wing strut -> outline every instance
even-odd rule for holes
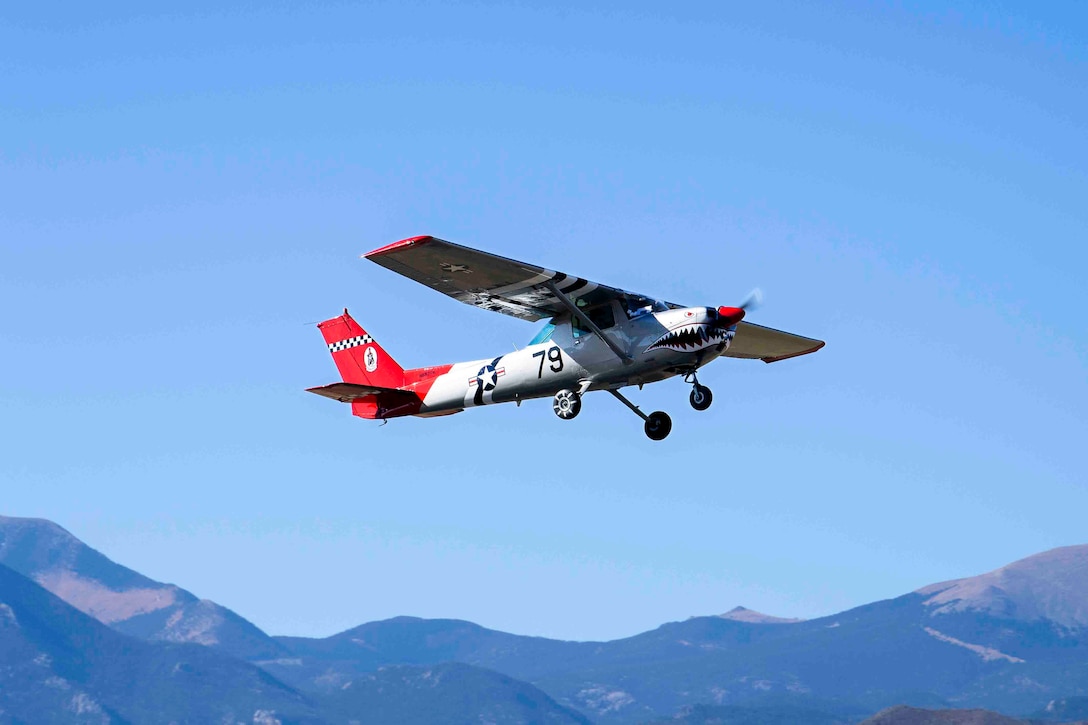
[[[608,389],[607,391],[636,414],[644,420],[648,420],[649,416],[643,412],[616,389]]]
[[[582,311],[574,303],[566,294],[560,291],[554,282],[550,280],[544,283],[548,289],[577,319],[598,337],[619,357],[623,364],[628,365],[632,363],[630,356],[623,351],[611,338],[607,337],[601,329]]]

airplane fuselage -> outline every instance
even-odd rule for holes
[[[569,389],[580,393],[643,384],[694,371],[717,357],[727,349],[733,334],[732,329],[718,327],[711,311],[704,307],[670,309],[660,312],[648,312],[629,318],[617,303],[607,303],[614,306],[610,316],[599,308],[590,311],[599,319],[612,323],[601,329],[628,359],[622,358],[597,335],[580,327],[577,321],[570,318],[556,320],[554,330],[545,341],[490,358],[452,364],[448,370],[426,382],[426,390],[415,388],[423,402],[416,415],[437,415],[478,406],[554,396],[557,391]]]

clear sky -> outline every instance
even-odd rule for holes
[[[608,6],[519,3],[190,3],[172,13],[111,2],[9,8],[0,29],[0,514],[51,518],[119,562],[230,607],[271,633],[320,636],[394,614],[463,618],[510,632],[604,640],[741,604],[779,616],[814,617],[999,566],[1052,546],[1086,542],[1088,398],[1088,7],[1081,3],[618,3]],[[663,444],[646,440],[639,420],[603,393],[588,396],[577,421],[559,422],[546,400],[379,426],[303,389],[339,379],[314,323],[347,308],[406,367],[491,356],[531,339],[536,326],[472,309],[359,258],[363,251],[424,233],[686,304],[732,305],[758,285],[766,300],[752,320],[828,341],[818,354],[773,365],[722,359],[700,376],[716,393],[709,412],[693,412],[679,379],[631,393],[643,409],[672,412],[674,432]]]

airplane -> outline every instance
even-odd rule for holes
[[[551,397],[553,412],[564,421],[578,416],[586,392],[605,390],[644,420],[644,433],[655,442],[669,436],[673,421],[663,410],[646,414],[619,391],[624,387],[645,385],[679,375],[692,386],[689,401],[694,409],[704,411],[712,405],[712,391],[698,381],[697,371],[719,356],[776,362],[818,351],[825,342],[742,321],[756,300],[757,292],[737,307],[682,306],[428,236],[417,236],[398,241],[365,254],[365,258],[464,303],[528,321],[549,320],[525,348],[479,360],[404,370],[390,354],[345,311],[342,315],[317,324],[343,380],[307,391],[350,405],[354,416],[385,421],[402,416],[433,417],[454,414],[473,407]]]

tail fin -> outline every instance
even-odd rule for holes
[[[404,370],[349,314],[346,308],[343,315],[318,324],[342,378],[345,382],[387,388],[401,388],[405,383]]]

